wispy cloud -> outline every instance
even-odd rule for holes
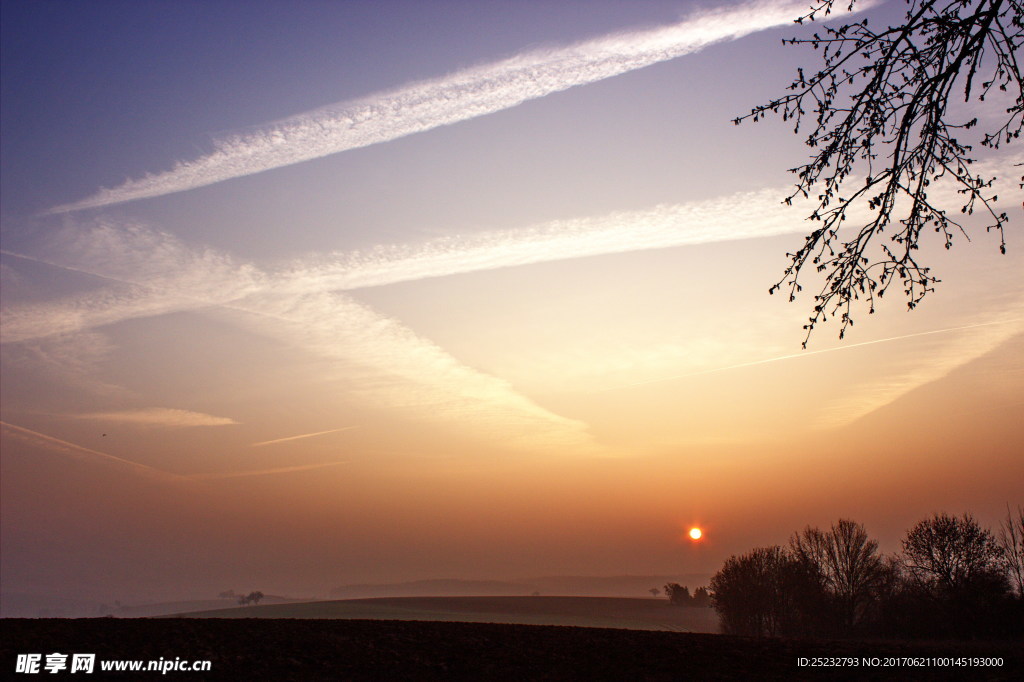
[[[68,301],[4,309],[3,341],[25,340],[138,317],[209,306],[244,312],[252,327],[335,363],[356,378],[353,388],[379,404],[410,411],[430,419],[457,422],[487,435],[534,433],[540,441],[585,447],[590,441],[584,424],[555,415],[517,392],[510,383],[471,368],[393,319],[387,318],[337,292],[392,283],[562,259],[802,232],[801,209],[781,206],[779,190],[764,190],[686,204],[551,222],[527,228],[436,240],[421,245],[384,247],[365,252],[306,259],[278,271],[266,272],[211,250],[191,250],[172,237],[134,224],[120,230],[116,224],[101,221],[92,228],[77,231],[55,248],[57,255],[43,262],[103,277],[114,287]]]
[[[555,220],[516,229],[484,231],[436,239],[421,244],[383,245],[362,251],[328,254],[306,259],[272,275],[274,290],[297,293],[361,289],[397,283],[539,263],[612,254],[806,233],[813,202],[796,198],[790,206],[781,201],[790,188],[777,187],[678,204],[664,204],[645,209]],[[976,171],[984,177],[997,176],[1000,180],[993,192],[1012,197],[1015,177],[1014,164],[1024,163],[1024,155],[1007,155],[975,164]],[[954,207],[964,200],[949,180],[934,183],[929,195],[939,205]],[[873,213],[865,202],[849,210],[849,225],[868,220]]]
[[[436,345],[393,319],[380,314],[342,294],[321,293],[300,295],[270,293],[250,297],[233,306],[237,311],[250,308],[261,313],[242,320],[247,326],[332,362],[352,392],[369,403],[396,410],[416,419],[446,423],[463,430],[517,447],[589,449],[593,446],[586,424],[554,414],[520,394],[508,382],[467,366]]]
[[[799,232],[803,227],[803,215],[780,201],[786,190],[775,188],[674,205],[659,205],[649,209],[615,212],[604,215],[557,220],[517,229],[491,231],[438,239],[420,245],[382,246],[369,250],[321,256],[301,262],[279,275],[278,286],[297,291],[324,290],[349,290],[500,268],[618,253],[774,236]]]
[[[43,250],[49,255],[44,258],[2,251],[7,256],[35,261],[99,278],[112,286],[55,302],[5,306],[0,339],[7,343],[78,331],[126,320],[212,306],[229,306],[251,294],[270,291],[295,295],[364,288],[408,281],[589,256],[771,236],[797,232],[803,228],[802,213],[779,202],[786,189],[775,188],[674,205],[661,205],[648,209],[550,221],[518,229],[490,231],[438,239],[417,245],[384,245],[368,250],[308,257],[276,272],[265,272],[212,250],[191,250],[171,235],[130,223],[120,227],[108,221],[62,230]]]
[[[186,481],[186,477],[160,470],[155,468],[82,446],[19,426],[0,421],[0,427],[11,437],[36,447],[40,447],[81,460],[111,466],[150,478],[166,481]]]
[[[7,305],[3,307],[4,324],[0,329],[0,340],[7,343],[75,332],[128,320],[227,304],[246,295],[269,287],[264,274],[251,264],[240,263],[228,255],[211,249],[192,249],[171,235],[134,222],[118,223],[102,219],[83,225],[69,224],[58,230],[39,249],[46,256],[37,256],[2,250],[4,256],[31,261],[95,278],[102,287],[57,301]]]
[[[990,351],[1001,342],[1021,331],[1024,317],[1016,317],[1000,316],[1000,319],[948,328],[930,330],[815,350],[808,350],[745,362],[653,379],[645,381],[627,383],[600,389],[596,392],[614,391],[669,382],[774,363],[810,357],[822,354],[839,352],[867,346],[936,335],[943,335],[970,330],[980,330],[987,327],[1000,326],[998,330],[981,332],[981,336],[998,340],[994,343],[987,344],[983,343],[975,347],[978,353],[970,352],[954,365],[950,365],[945,372],[940,372],[935,378],[940,378],[959,365],[981,356]],[[843,421],[849,414],[856,414],[856,419],[867,413],[856,410],[848,410],[846,406],[835,408],[844,414]],[[852,402],[863,403],[862,399],[857,399]],[[909,391],[920,382],[905,390]],[[899,385],[906,383],[901,381]]]
[[[333,363],[348,380],[349,390],[380,406],[405,411],[411,417],[443,422],[508,443],[535,442],[556,447],[591,447],[585,424],[557,416],[521,395],[509,383],[464,365],[442,349],[395,320],[382,316],[344,295],[330,292],[331,284],[317,277],[293,273],[268,275],[208,251],[192,255],[171,235],[144,232],[135,226],[118,236],[106,224],[95,230],[84,230],[78,237],[88,243],[90,233],[113,252],[125,254],[116,269],[88,256],[101,250],[84,243],[78,250],[86,267],[69,251],[64,256],[77,271],[100,274],[126,293],[115,296],[116,305],[104,307],[106,292],[95,292],[64,305],[28,306],[18,310],[11,328],[5,316],[4,341],[22,341],[45,334],[50,325],[63,330],[91,322],[109,322],[156,314],[173,300],[175,310],[213,306],[239,313],[238,320],[249,328]],[[87,315],[76,315],[82,309],[95,311]]]
[[[111,357],[114,347],[107,335],[93,329],[86,329],[72,333],[44,334],[32,337],[26,344],[3,344],[2,349],[4,367],[27,369],[50,383],[58,382],[75,387],[96,395],[109,396],[125,396],[130,393],[124,388],[102,378],[101,368]]]
[[[180,409],[164,408],[146,408],[140,409],[89,413],[73,415],[78,419],[102,421],[143,426],[164,427],[189,427],[235,425],[239,423],[233,419]]]
[[[818,427],[831,428],[851,423],[890,404],[919,387],[942,379],[957,369],[987,354],[1013,337],[1024,332],[1024,305],[1019,305],[1014,309],[998,314],[994,320],[944,331],[955,332],[935,339],[930,343],[918,348],[902,362],[902,368],[887,373],[884,378],[863,383],[844,393],[842,397],[824,405],[817,420]]]
[[[517,229],[485,231],[442,238],[415,245],[382,245],[371,249],[306,257],[280,270],[267,272],[210,249],[191,249],[172,236],[137,223],[118,224],[103,218],[89,225],[60,229],[50,244],[44,246],[45,258],[2,250],[3,255],[22,258],[101,278],[114,286],[57,302],[5,306],[0,338],[9,343],[87,329],[126,320],[211,306],[229,307],[246,296],[271,291],[291,295],[350,290],[507,267],[617,253],[805,233],[810,206],[806,201],[787,206],[780,201],[789,191],[780,187],[652,208],[550,221]],[[1000,177],[999,195],[1013,196],[1014,164],[1024,163],[1024,156],[1006,154],[974,165],[979,175]],[[929,194],[938,205],[956,206],[962,199],[951,182],[939,182]],[[869,214],[866,204],[850,210],[850,225],[866,219]]]
[[[764,2],[697,14],[675,24],[651,29],[615,34],[561,48],[541,49],[354,100],[331,105],[218,141],[214,152],[196,160],[178,163],[172,170],[129,181],[114,189],[105,189],[84,200],[56,207],[50,212],[67,212],[178,192],[387,141],[513,107],[523,102],[690,54],[716,42],[736,39],[754,32],[789,23],[808,8],[803,0]]]
[[[211,304],[169,290],[161,291],[122,282],[101,289],[54,301],[7,305],[3,309],[4,323],[0,329],[0,339],[4,343],[12,343],[60,335],[66,335],[131,319],[135,319],[194,309]],[[32,258],[40,263],[47,261]]]
[[[342,432],[358,428],[355,425],[346,427],[310,433],[297,435],[264,441],[251,444],[251,447],[257,447],[286,442],[315,437],[335,433]]]

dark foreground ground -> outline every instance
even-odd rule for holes
[[[398,621],[257,619],[5,619],[0,624],[0,679],[51,679],[426,680],[710,680],[878,679],[1024,680],[1024,643],[894,643],[812,642],[793,640],[756,640],[718,635],[534,625]],[[96,672],[15,674],[17,654],[46,654],[96,653]],[[184,671],[102,673],[100,663],[115,659],[156,660],[212,660],[211,673]],[[1002,667],[882,667],[902,663],[890,657],[1003,657]],[[860,663],[857,667],[815,669],[797,664],[799,659],[827,658]],[[864,656],[878,660],[876,668],[865,665]]]

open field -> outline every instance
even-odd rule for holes
[[[447,621],[536,625],[553,625],[713,633],[718,632],[718,618],[713,610],[706,608],[681,608],[668,605],[667,600],[599,597],[407,597],[345,600],[263,605],[202,611],[172,615],[193,618],[294,618]]]
[[[333,680],[605,680],[850,679],[1003,680],[1022,679],[1020,643],[897,643],[819,642],[795,640],[757,640],[719,635],[592,628],[444,622],[372,621],[328,619],[99,619],[4,619],[0,651],[0,667],[12,672],[17,653],[95,653],[98,667],[104,660],[211,660],[211,673],[174,672],[174,679]],[[867,667],[818,669],[797,666],[798,657],[874,657],[1002,656],[1003,666],[967,669],[958,667],[900,668]],[[107,679],[160,679],[160,672],[108,674]]]

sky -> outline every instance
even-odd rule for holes
[[[2,323],[0,563],[4,593],[144,601],[211,596],[224,590],[324,595],[337,585],[439,578],[512,579],[546,575],[711,575],[731,554],[780,543],[802,527],[855,518],[891,553],[909,526],[935,512],[971,512],[989,527],[1023,499],[1024,297],[1018,146],[979,155],[979,169],[1003,177],[1000,206],[1010,214],[1007,253],[973,216],[948,252],[929,234],[920,251],[942,282],[916,311],[894,294],[873,316],[861,310],[842,341],[834,324],[821,325],[801,350],[814,287],[793,302],[768,294],[808,227],[809,205],[781,203],[808,151],[787,122],[732,125],[732,119],[780,93],[814,52],[780,43],[800,31],[801,2],[441,2],[5,2],[2,6]],[[862,16],[880,24],[899,20],[900,3],[863,4]],[[956,109],[996,121],[999,102]],[[951,189],[936,186],[934,194],[958,211]],[[695,524],[706,531],[700,543],[685,537]]]

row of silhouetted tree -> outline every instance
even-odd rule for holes
[[[228,590],[218,594],[218,597],[226,599],[236,599],[238,604],[244,606],[252,603],[259,604],[259,601],[263,599],[265,595],[260,591],[253,591],[245,595],[235,593],[234,590]]]
[[[769,636],[983,638],[1017,637],[1024,635],[1024,510],[1018,508],[1016,516],[1009,512],[997,535],[979,525],[969,513],[957,518],[943,513],[921,521],[908,531],[897,555],[882,555],[862,525],[844,518],[827,530],[809,527],[791,537],[788,547],[763,547],[729,559],[710,582],[712,604],[720,614],[723,631],[732,635]]]
[[[709,590],[705,587],[699,587],[691,594],[687,586],[683,586],[677,583],[669,583],[665,585],[664,590],[669,599],[670,604],[674,606],[697,607],[708,607],[712,605]]]

